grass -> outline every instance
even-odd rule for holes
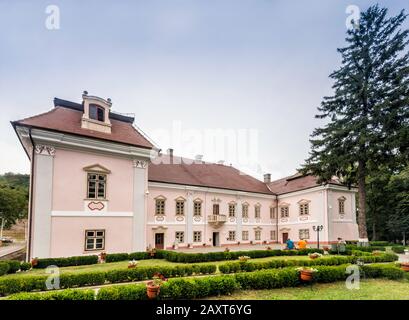
[[[379,279],[368,279],[366,280],[361,280],[359,289],[350,290],[346,287],[345,282],[338,282],[326,284],[316,284],[312,286],[307,286],[292,288],[286,288],[267,290],[245,290],[236,292],[229,296],[224,296],[207,298],[213,300],[409,300],[409,280],[404,280],[398,281]]]
[[[81,266],[63,267],[59,269],[60,273],[77,273],[93,271],[108,271],[118,269],[125,269],[128,265],[128,261],[122,261],[120,262],[116,262],[101,264],[87,265]],[[164,266],[169,266],[184,265],[184,263],[176,263],[161,259],[149,259],[145,260],[139,260],[138,266],[141,267]],[[305,260],[310,258],[307,256],[277,256],[273,257],[270,257],[254,259],[250,260],[256,262],[261,262],[274,260],[278,259],[283,260]],[[33,269],[33,270],[26,272],[17,273],[12,275],[6,275],[1,277],[23,277],[29,275],[46,275],[45,269]],[[212,264],[219,265],[228,261],[217,261],[215,262],[208,262],[196,263],[199,264]]]

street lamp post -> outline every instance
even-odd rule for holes
[[[324,230],[323,229],[323,226],[321,225],[317,225],[319,226],[313,226],[313,229],[316,233],[317,231],[317,249],[319,249],[319,235],[320,231]]]

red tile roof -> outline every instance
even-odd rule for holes
[[[81,120],[83,112],[78,110],[74,110],[66,107],[57,106],[49,112],[32,117],[14,122],[17,125],[22,125],[65,133],[69,133],[103,140],[111,141],[144,148],[152,148],[153,146],[144,136],[133,127],[132,123],[113,119],[111,117],[112,130],[111,134],[94,131],[81,128]]]
[[[317,183],[317,177],[310,175],[306,175],[304,176],[300,174],[295,174],[295,175],[283,178],[272,182],[268,184],[269,187],[272,192],[278,195],[297,191],[301,190],[316,187],[322,184]],[[336,184],[340,185],[340,183],[332,179],[330,182],[332,184]]]
[[[149,181],[195,186],[216,188],[249,192],[268,194],[272,194],[264,182],[242,173],[234,167],[218,164],[203,162],[198,163],[193,160],[174,156],[173,159],[173,164],[171,164],[167,155],[162,155],[163,162],[155,165],[155,161],[149,165],[148,176]]]

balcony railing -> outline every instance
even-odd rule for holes
[[[227,220],[227,216],[225,215],[209,215],[207,220],[208,222],[208,223],[212,224],[216,227],[221,225],[225,223]]]

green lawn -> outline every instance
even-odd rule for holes
[[[396,281],[379,279],[367,279],[360,282],[360,289],[351,290],[347,289],[344,282],[339,282],[327,284],[316,284],[312,286],[307,286],[292,288],[287,288],[267,290],[247,290],[239,291],[229,296],[214,297],[208,299],[215,300],[409,300],[409,280]]]
[[[88,265],[80,266],[66,267],[60,268],[60,273],[76,273],[92,271],[108,271],[116,269],[127,268],[128,264],[128,261],[122,261],[120,262],[116,262],[101,264]],[[176,263],[161,259],[150,259],[146,260],[140,260],[138,266],[142,267],[153,266],[168,266],[185,265],[182,263]],[[303,260],[310,258],[307,256],[276,256],[274,257],[268,257],[264,258],[252,259],[249,261],[255,261],[260,262],[274,260],[278,259],[287,260]],[[21,277],[27,275],[46,275],[45,269],[34,269],[27,272],[23,272],[12,275],[6,275],[1,277]],[[196,263],[199,264],[215,264],[217,265],[228,262],[226,261],[219,261],[215,262],[210,262]]]

